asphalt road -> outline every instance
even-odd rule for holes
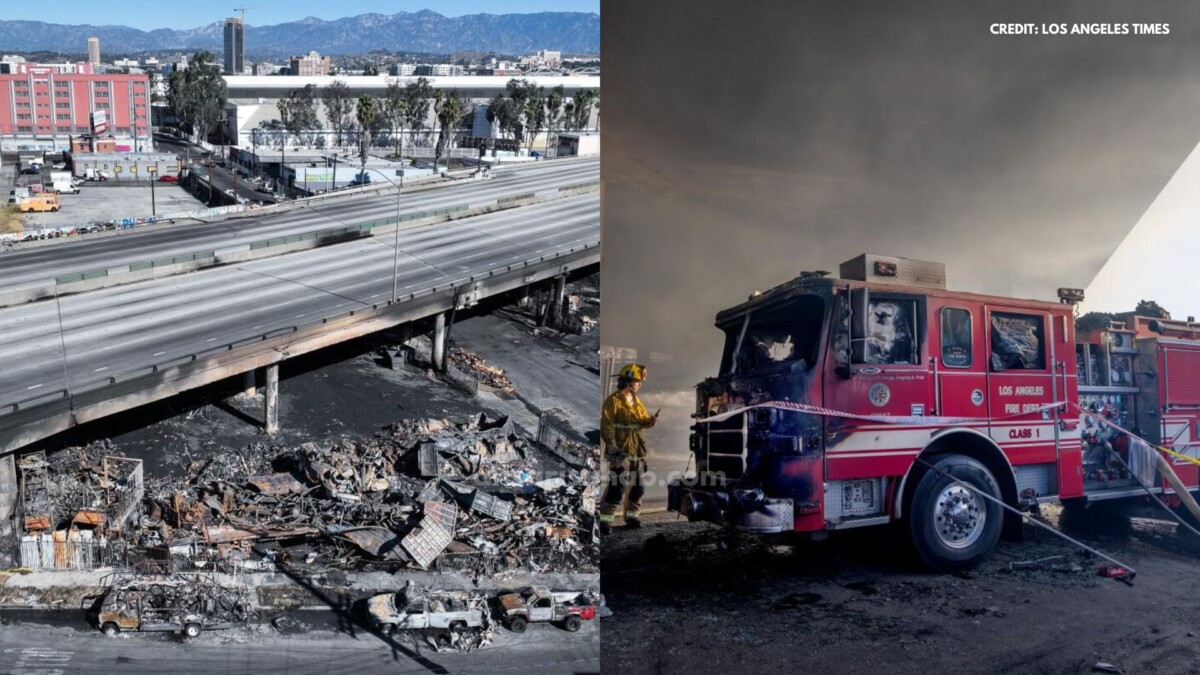
[[[64,388],[73,390],[90,383],[278,329],[307,323],[390,299],[392,292],[393,236],[385,235],[327,247],[45,301],[0,309],[0,363],[5,364],[0,384],[0,404],[18,403]],[[508,265],[599,242],[599,195],[595,193],[400,232],[397,284],[401,298]]]
[[[212,205],[219,205],[223,202],[218,201],[217,193],[222,193],[228,189],[235,189],[239,196],[252,202],[261,202],[268,205],[276,202],[275,196],[271,193],[259,192],[253,189],[253,183],[249,183],[247,179],[238,176],[235,182],[233,171],[218,165],[207,166],[195,164],[190,168],[202,177],[206,177],[211,170],[213,189],[213,198]],[[203,199],[208,200],[207,190],[201,190],[199,195]]]
[[[41,625],[9,625],[0,630],[0,672],[9,675],[59,675],[67,673],[125,674],[144,673],[294,673],[299,674],[426,673],[600,673],[600,641],[598,621],[589,621],[579,633],[568,633],[550,625],[535,625],[519,637],[499,628],[494,645],[469,653],[437,652],[422,643],[402,638],[395,640],[359,630],[352,635],[328,632],[284,637],[265,627],[266,634],[248,634],[242,631],[205,633],[195,640],[185,641],[163,634],[123,634],[111,639],[93,630]]]
[[[0,254],[0,291],[43,285],[62,275],[119,267],[131,263],[196,252],[228,249],[266,239],[366,222],[396,216],[396,197],[394,193],[376,197],[346,197],[320,201],[297,210],[254,218],[242,218],[144,231],[133,230],[121,235],[28,248],[19,248]],[[485,204],[498,198],[556,189],[562,186],[598,180],[600,168],[598,160],[544,164],[513,171],[488,180],[441,187],[403,195],[400,202],[401,215],[459,205]]]

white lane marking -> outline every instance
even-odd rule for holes
[[[207,341],[205,342],[212,342],[218,339],[215,337],[205,340]]]
[[[94,370],[94,372],[100,372],[104,370],[107,370],[108,367],[106,366],[102,367],[101,367]]]
[[[159,351],[161,352],[154,353],[153,356],[160,356],[166,353],[164,352],[166,351]]]
[[[38,384],[27,387],[27,390],[30,390],[35,389],[40,387],[43,385],[40,383]]]
[[[251,330],[255,330],[262,327],[261,325],[257,325],[253,327],[252,326]]]
[[[75,652],[57,650],[46,648],[21,648],[21,654],[13,664],[13,673],[20,675],[61,675],[65,672],[62,667],[68,664]]]
[[[302,318],[307,315],[305,314],[299,314],[294,317],[296,318]]]

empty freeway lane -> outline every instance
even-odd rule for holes
[[[119,235],[14,250],[0,255],[0,292],[50,284],[58,277],[125,266],[135,263],[197,252],[246,247],[257,242],[396,217],[397,201],[395,191],[378,195],[347,196],[313,201],[280,213],[229,219],[216,222],[140,231],[134,230]],[[399,200],[400,216],[406,216],[454,207],[473,207],[523,195],[551,193],[562,188],[596,182],[599,178],[599,161],[565,161],[560,163],[550,162],[513,171],[486,181],[477,181],[402,194]]]

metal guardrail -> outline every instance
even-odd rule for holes
[[[380,303],[365,304],[361,308],[320,316],[309,321],[287,326],[281,326],[253,336],[240,338],[190,354],[177,355],[167,360],[76,384],[62,389],[48,390],[30,398],[0,404],[0,417],[26,409],[33,404],[49,403],[54,399],[70,399],[73,395],[104,388],[124,381],[151,374],[167,368],[193,362],[206,355],[230,351],[237,346],[244,346],[282,335],[296,332],[305,327],[328,323],[337,319],[348,318],[366,311],[374,311],[394,304],[388,300]],[[422,295],[431,296],[462,285],[473,283],[477,280],[520,269],[582,251],[598,248],[598,244],[587,244],[532,260],[528,260],[491,269],[484,273],[451,280],[448,284],[444,284],[401,296],[397,301],[411,301]],[[474,378],[470,377],[476,392],[479,384]]]

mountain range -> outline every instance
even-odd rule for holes
[[[378,49],[449,54],[462,51],[481,51],[512,55],[533,53],[544,48],[570,54],[599,53],[599,15],[594,13],[548,12],[525,14],[481,14],[447,17],[429,10],[388,15],[372,13],[328,21],[312,17],[293,22],[267,26],[246,26],[246,52],[249,59],[300,54],[313,50],[326,54],[362,54]],[[132,54],[147,51],[207,49],[219,55],[223,45],[224,19],[205,26],[186,30],[160,29],[146,31],[124,26],[63,25],[32,21],[0,21],[0,44],[10,51],[86,52],[88,37],[99,37],[102,53]]]

